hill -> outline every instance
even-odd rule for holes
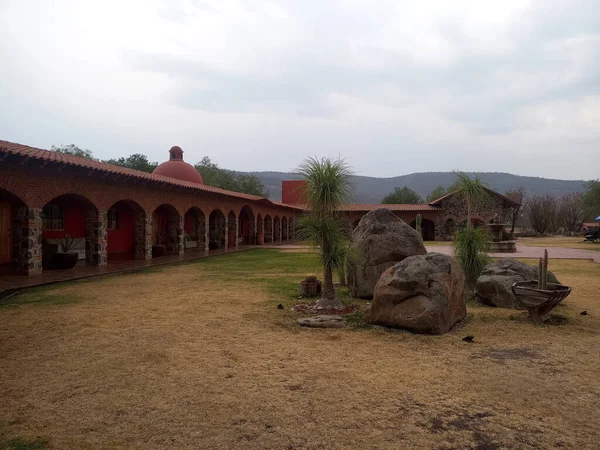
[[[408,186],[425,199],[437,185],[448,187],[455,181],[455,174],[451,172],[428,172],[426,173],[417,173],[389,178],[381,178],[361,176],[355,176],[356,193],[354,201],[358,203],[379,203],[383,197],[397,187]],[[487,172],[468,174],[478,176],[488,187],[501,193],[505,192],[512,187],[524,186],[529,196],[548,193],[558,196],[573,192],[583,192],[586,182],[582,180],[561,180],[515,175],[507,173]],[[250,172],[259,177],[267,190],[271,199],[276,200],[281,200],[281,180],[297,179],[296,174],[281,172]]]

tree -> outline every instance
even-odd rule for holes
[[[592,180],[587,183],[585,192],[584,193],[582,199],[585,212],[585,219],[593,220],[600,215],[600,180]]]
[[[341,206],[350,202],[353,196],[352,171],[344,160],[339,160],[309,158],[300,166],[298,171],[301,177],[307,182],[307,186],[303,193],[303,201],[307,206],[307,212],[298,222],[299,236],[312,242],[322,262],[324,271],[322,292],[322,296],[317,302],[317,306],[338,308],[344,306],[335,296],[333,281],[333,270],[345,270],[348,263],[350,251],[346,233],[347,227],[339,210]]]
[[[481,181],[477,178],[470,178],[467,174],[458,172],[457,179],[452,188],[456,195],[462,197],[465,201],[467,209],[467,227],[458,231],[453,242],[454,253],[462,268],[468,285],[472,288],[486,265],[490,263],[490,258],[487,252],[491,238],[490,234],[485,227],[474,228],[472,222],[472,210],[486,201],[489,195]]]
[[[532,228],[538,233],[543,235],[548,232],[553,231],[557,228],[556,224],[557,220],[558,203],[555,197],[549,194],[548,194],[529,197],[525,209],[525,213],[529,221]]]
[[[58,146],[51,145],[51,150],[67,155],[80,157],[92,160],[94,160],[93,154],[91,150],[86,149],[82,149],[73,144],[68,145],[64,145]]]
[[[423,202],[420,196],[414,191],[406,186],[402,188],[396,187],[393,191],[384,197],[381,202],[383,204],[418,204]]]
[[[558,202],[558,219],[559,225],[563,227],[570,232],[577,232],[581,230],[584,218],[584,208],[582,194],[578,193],[572,193],[562,196]]]
[[[434,188],[427,198],[428,203],[438,199],[442,197],[448,193],[448,192],[444,186],[438,185],[438,186]]]
[[[263,184],[257,176],[233,171],[221,168],[208,157],[205,157],[194,166],[200,173],[205,184],[227,190],[265,197],[267,194]]]
[[[509,219],[511,222],[511,229],[510,233],[513,234],[518,219],[521,215],[523,209],[523,205],[525,201],[525,190],[524,186],[520,186],[516,187],[513,187],[507,191],[506,190],[505,196],[514,201],[518,203],[518,205],[511,208],[509,215]]]
[[[143,172],[152,173],[154,169],[158,166],[158,162],[149,162],[148,157],[142,154],[137,153],[131,155],[127,158],[121,157],[118,159],[110,159],[103,162],[107,162],[106,163],[141,171]]]

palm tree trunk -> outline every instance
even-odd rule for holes
[[[324,268],[324,276],[322,290],[322,294],[321,298],[317,302],[317,306],[328,308],[339,308],[343,307],[343,303],[335,298],[335,292],[333,282],[333,273],[332,269],[330,265],[326,265]]]

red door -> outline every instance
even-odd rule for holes
[[[11,224],[11,208],[9,203],[5,202],[0,202],[0,264],[11,262],[12,256],[12,247]]]

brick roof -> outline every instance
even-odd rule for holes
[[[54,151],[46,150],[6,141],[0,139],[0,153],[4,152],[15,155],[39,160],[55,162],[88,169],[111,173],[158,183],[164,183],[185,188],[193,189],[251,201],[261,201],[288,208],[295,208],[294,206],[272,201],[265,197],[258,196],[230,191],[214,187],[155,174],[148,173],[85,158],[68,155]]]
[[[389,209],[391,211],[407,211],[411,212],[424,211],[438,211],[442,208],[428,204],[347,204],[342,207],[339,211],[350,212],[359,212],[370,211],[375,210],[381,208]]]

